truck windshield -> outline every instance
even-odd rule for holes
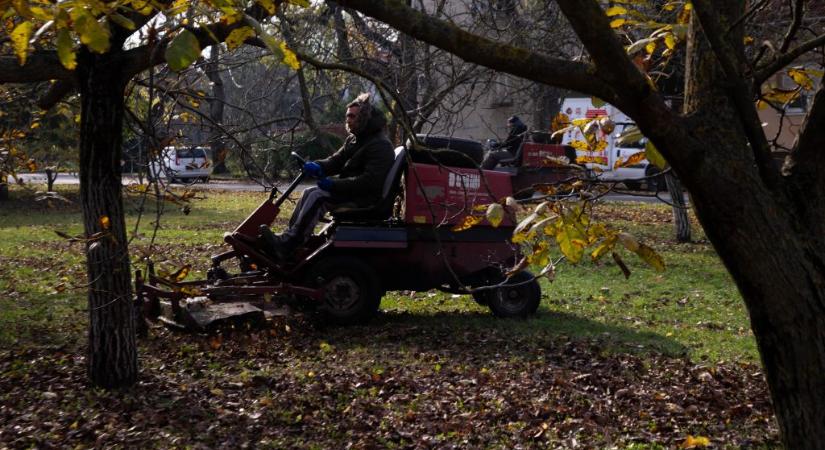
[[[177,149],[176,154],[177,158],[205,158],[206,156],[205,151],[201,148],[190,148],[186,149]]]

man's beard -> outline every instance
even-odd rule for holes
[[[361,131],[362,127],[361,124],[361,120],[359,119],[352,127],[347,123],[345,123],[345,128],[347,132],[352,134],[356,134]]]

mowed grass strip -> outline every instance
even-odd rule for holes
[[[469,297],[435,292],[391,292],[383,299],[383,314],[426,327],[434,317],[437,324],[479,330],[493,327],[520,339],[535,333],[548,333],[573,339],[598,339],[607,351],[655,352],[713,363],[722,361],[757,362],[758,356],[745,309],[734,285],[694,218],[692,244],[677,244],[673,238],[674,232],[670,207],[657,204],[613,203],[597,206],[595,219],[632,234],[661,253],[667,263],[667,272],[656,273],[632,254],[622,254],[633,273],[627,280],[609,257],[597,264],[586,259],[579,265],[559,265],[554,283],[542,280],[543,299],[537,317],[524,321],[497,320]],[[0,347],[30,343],[76,340],[85,326],[85,260],[82,243],[69,243],[54,231],[80,236],[83,229],[76,186],[60,187],[58,192],[70,201],[36,202],[33,190],[13,188],[10,200],[2,204],[0,215]],[[266,193],[201,191],[190,202],[165,201],[159,204],[136,193],[127,193],[124,198],[133,268],[142,267],[140,259],[147,256],[171,269],[192,263],[192,277],[203,277],[209,264],[208,256],[223,251],[222,238],[266,198]],[[283,228],[292,206],[289,202],[273,228]],[[163,212],[158,223],[157,205]]]

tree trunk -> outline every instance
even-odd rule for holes
[[[136,323],[132,301],[130,269],[121,191],[122,122],[124,113],[124,82],[118,66],[110,61],[111,55],[94,55],[83,49],[78,56],[78,75],[81,99],[80,164],[80,193],[85,233],[90,239],[86,247],[88,280],[89,322],[88,374],[93,385],[107,388],[130,386],[136,381],[138,372],[136,340]]]
[[[825,242],[816,234],[813,222],[801,219],[809,210],[797,210],[797,204],[781,189],[770,188],[757,167],[756,158],[743,130],[727,125],[743,121],[728,95],[726,79],[695,17],[691,22],[686,73],[685,113],[691,116],[694,134],[708,151],[696,148],[694,154],[703,154],[702,160],[690,167],[686,163],[680,173],[691,192],[691,199],[697,215],[714,247],[736,283],[748,309],[752,329],[757,341],[785,447],[789,449],[820,449],[825,441],[825,300]],[[721,17],[737,18],[743,9],[741,2],[729,2],[713,10]],[[742,42],[741,32],[727,37],[732,42]]]
[[[209,139],[211,153],[214,164],[213,173],[218,174],[223,174],[228,172],[225,164],[225,160],[228,152],[226,146],[226,142],[223,136],[223,131],[217,126],[223,123],[224,117],[224,107],[226,102],[226,98],[224,85],[220,72],[220,66],[219,66],[221,47],[220,45],[213,45],[210,50],[210,56],[205,68],[205,72],[212,85],[212,94],[209,100],[209,115],[211,122],[211,131]]]
[[[678,177],[675,176],[672,171],[668,171],[664,176],[668,191],[671,197],[673,206],[672,209],[675,227],[675,237],[678,243],[687,243],[691,242],[691,227],[689,219],[687,206],[684,199],[684,194],[681,182]]]

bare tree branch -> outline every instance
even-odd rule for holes
[[[615,92],[590,65],[552,57],[513,46],[500,43],[468,32],[448,22],[436,19],[410,7],[398,0],[345,0],[342,4],[388,24],[401,31],[406,32],[427,43],[456,55],[467,61],[535,81],[550,84],[584,93],[588,93],[610,101],[617,98]]]
[[[761,85],[766,80],[790,64],[795,60],[804,54],[818,47],[825,45],[825,33],[807,41],[792,49],[786,53],[780,55],[756,71],[754,78],[754,85]]]

